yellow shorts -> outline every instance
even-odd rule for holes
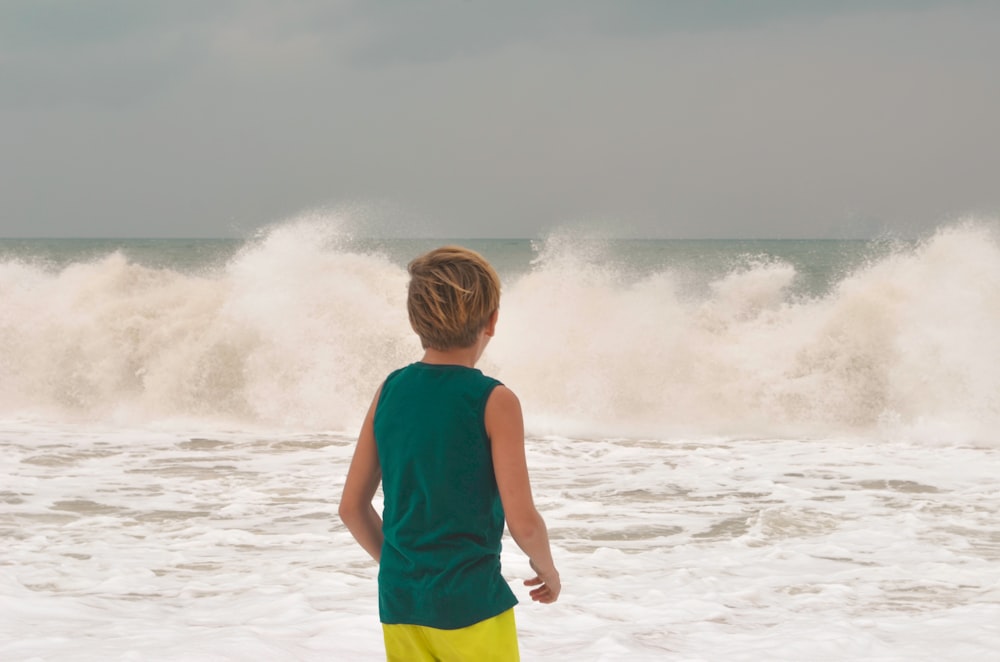
[[[402,624],[382,625],[388,662],[519,662],[519,654],[513,608],[496,616],[463,628],[448,630],[416,625]]]

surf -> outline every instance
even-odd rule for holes
[[[889,434],[935,443],[988,443],[1000,419],[1000,308],[1000,248],[994,223],[969,222],[943,227],[921,241],[868,247],[869,255],[823,288],[803,287],[802,267],[769,255],[735,254],[699,275],[668,256],[639,264],[612,243],[557,235],[536,243],[531,261],[506,271],[498,332],[481,365],[521,395],[530,430],[541,433],[653,436],[683,431],[688,434],[787,435]],[[8,253],[0,263],[0,415],[5,417],[142,422],[181,418],[318,429],[353,430],[385,373],[419,356],[419,345],[405,318],[405,263],[374,243],[362,248],[330,219],[310,219],[271,227],[216,264],[189,269],[140,263],[120,251],[83,257],[55,266]]]

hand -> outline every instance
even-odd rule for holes
[[[529,592],[532,600],[542,603],[549,604],[557,600],[561,590],[561,584],[558,571],[554,567],[549,571],[544,573],[539,572],[533,561],[529,561],[532,568],[536,573],[536,576],[523,582],[527,586],[537,586]]]

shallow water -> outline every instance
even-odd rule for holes
[[[702,660],[991,659],[1000,646],[1000,454],[990,447],[929,447],[861,439],[582,439],[534,436],[528,443],[537,503],[547,519],[565,587],[555,606],[532,605],[519,581],[528,575],[527,560],[507,538],[503,558],[505,573],[523,602],[517,612],[525,660]],[[0,427],[0,464],[4,473],[0,501],[0,658],[7,660],[286,660],[379,659],[382,654],[375,595],[375,567],[335,518],[336,504],[353,445],[351,435],[222,431],[196,436],[177,429],[87,429],[9,422]]]

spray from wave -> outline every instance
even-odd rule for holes
[[[692,294],[685,275],[667,265],[640,273],[614,268],[594,245],[556,236],[540,245],[533,265],[505,284],[500,326],[482,364],[520,394],[533,432],[662,436],[673,433],[763,435],[892,434],[947,443],[988,440],[1000,421],[1000,244],[991,225],[970,223],[943,228],[923,242],[890,252],[847,274],[821,295],[805,296],[794,288],[798,275],[792,265],[771,259],[748,260],[713,275],[704,291]],[[194,273],[139,265],[116,253],[54,270],[13,259],[0,260],[0,416],[139,422],[175,418],[354,430],[385,373],[421,355],[405,314],[405,269],[382,254],[352,249],[335,222],[307,220],[270,228],[215,271]]]
[[[278,227],[254,240],[216,273],[190,274],[135,265],[119,252],[52,273],[14,260],[0,266],[0,297],[4,301],[0,330],[0,410],[3,414],[139,421],[161,418],[211,418],[285,425],[345,425],[367,406],[368,398],[387,368],[415,354],[405,315],[405,273],[382,256],[349,253],[337,248],[341,235],[334,223],[300,222]]]
[[[820,297],[794,296],[795,268],[782,262],[759,260],[717,275],[706,296],[691,299],[679,285],[684,278],[666,270],[623,284],[614,273],[590,266],[567,247],[546,247],[533,271],[511,287],[502,305],[506,324],[490,351],[500,373],[558,425],[579,424],[579,431],[657,435],[672,429],[742,434],[847,434],[874,431],[950,442],[990,437],[1000,419],[1000,247],[993,230],[983,225],[967,224],[940,230],[925,242],[889,253],[850,273]]]

